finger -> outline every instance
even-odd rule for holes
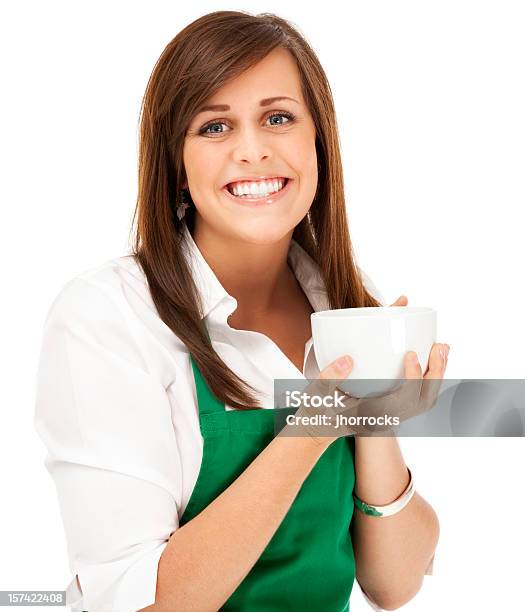
[[[304,390],[308,397],[316,396],[325,398],[329,396],[333,397],[338,385],[341,380],[345,380],[351,372],[353,368],[353,359],[348,355],[344,355],[335,360],[320,372],[318,379],[312,381]],[[307,415],[321,414],[324,412],[332,413],[331,409],[319,408],[308,408],[302,405],[296,413]]]
[[[318,379],[311,381],[304,391],[310,395],[332,394],[335,390],[340,380],[346,379],[353,369],[353,359],[348,355],[343,355],[326,366],[320,373]]]
[[[408,302],[408,298],[406,296],[402,295],[399,297],[398,297],[396,301],[392,304],[389,306],[407,306]]]
[[[402,388],[399,396],[404,398],[405,403],[402,409],[403,420],[420,414],[427,411],[434,406],[438,396],[446,364],[446,345],[438,344],[433,344],[430,352],[428,365],[425,376],[422,376],[422,370],[418,360],[414,360],[414,354],[417,358],[417,354],[413,351],[409,351],[405,357],[405,378],[410,381],[403,385],[406,389],[406,396]],[[421,379],[421,383],[418,387],[417,379]]]
[[[307,389],[309,393],[311,386],[314,393],[320,395],[333,395],[337,389],[343,397],[341,399],[348,410],[354,410],[359,400],[340,390],[338,387],[340,380],[345,380],[351,372],[353,368],[353,360],[348,354],[329,364],[319,375],[319,379],[313,382]],[[327,409],[332,414],[338,411]],[[346,357],[350,361],[344,361]]]
[[[446,367],[448,352],[448,345],[440,343],[438,344],[434,343],[430,352],[428,367],[423,378],[442,378]]]
[[[319,373],[319,378],[322,382],[321,384],[327,387],[332,387],[333,391],[337,386],[338,382],[330,382],[333,381],[337,381],[346,379],[353,369],[353,361],[350,355],[343,355],[331,363]]]
[[[409,351],[405,354],[404,363],[405,379],[415,379],[422,378],[422,369],[418,359],[417,353],[414,351]]]
[[[410,351],[405,354],[403,363],[404,369],[404,380],[399,387],[397,387],[393,393],[386,396],[388,411],[393,416],[398,416],[402,421],[418,414],[422,378],[422,370],[417,355],[416,351]]]
[[[434,344],[429,357],[429,365],[424,377],[421,393],[421,399],[424,409],[428,411],[435,405],[439,394],[447,363],[449,347],[447,344]]]

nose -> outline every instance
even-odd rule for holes
[[[247,128],[240,132],[234,142],[232,155],[235,162],[256,165],[262,160],[268,160],[272,155],[270,146],[267,141],[265,135],[256,131],[257,129]]]

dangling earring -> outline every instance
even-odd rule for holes
[[[190,198],[188,189],[181,189],[180,193],[180,197],[181,203],[177,205],[176,209],[176,213],[179,220],[180,220],[184,217],[186,208],[189,208],[190,204],[189,205]]]

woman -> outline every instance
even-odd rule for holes
[[[410,475],[395,438],[274,436],[271,409],[274,378],[344,378],[352,365],[338,369],[335,362],[319,373],[312,347],[310,316],[315,310],[382,305],[382,298],[354,262],[346,218],[342,172],[334,108],[325,74],[309,45],[289,23],[271,14],[220,11],[203,16],[183,29],[167,46],[155,66],[144,97],[141,117],[136,241],[131,255],[111,260],[70,280],[55,299],[46,323],[38,378],[36,428],[49,449],[46,465],[56,483],[74,577],[68,588],[68,605],[90,612],[144,610],[347,610],[355,577],[373,605],[394,610],[417,593],[438,543],[437,515],[423,498],[407,491]],[[435,344],[425,376],[442,377],[446,363]],[[403,494],[389,517],[374,516],[361,501],[387,506]],[[422,371],[406,357],[406,377],[421,378]],[[394,304],[407,305],[403,295]]]

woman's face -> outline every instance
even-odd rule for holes
[[[183,161],[189,190],[196,207],[196,231],[214,234],[219,233],[228,238],[259,244],[275,242],[291,232],[308,212],[316,192],[318,176],[315,143],[315,126],[301,94],[300,76],[292,55],[285,49],[277,48],[257,64],[223,87],[206,101],[206,105],[228,105],[229,109],[223,108],[201,112],[194,116],[186,133],[183,151]],[[282,193],[269,196],[271,201],[259,200],[256,205],[244,198],[227,193],[227,185],[246,178],[240,185],[267,183],[255,177],[287,177],[291,179]],[[290,98],[261,102],[266,99],[283,96]],[[266,193],[267,185],[257,188]]]

